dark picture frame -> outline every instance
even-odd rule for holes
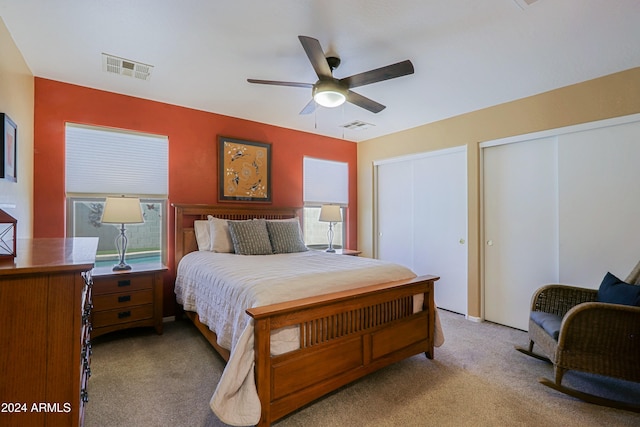
[[[234,201],[270,203],[272,196],[271,173],[271,143],[248,141],[220,136],[218,136],[218,201]]]
[[[8,115],[4,113],[0,113],[0,126],[2,133],[2,146],[0,152],[0,178],[3,178],[13,182],[17,182],[17,150],[18,146],[17,133],[17,125],[12,121]]]

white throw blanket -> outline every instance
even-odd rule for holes
[[[368,258],[342,256],[316,251],[311,251],[287,254],[252,256],[197,251],[184,256],[179,265],[175,289],[178,303],[182,304],[185,310],[197,312],[201,321],[217,334],[219,345],[230,350],[231,355],[210,403],[211,408],[224,423],[235,425],[255,425],[260,419],[261,408],[257,393],[253,372],[254,364],[254,344],[253,321],[244,311],[249,308],[370,285],[413,278],[415,274],[410,270],[400,265]],[[297,327],[276,331],[272,339],[271,353],[277,354],[297,348]]]

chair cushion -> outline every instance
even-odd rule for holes
[[[538,311],[533,311],[530,315],[531,320],[536,324],[541,327],[544,331],[556,340],[558,339],[561,324],[562,320],[562,317],[551,313],[542,312]]]
[[[636,306],[640,306],[640,286],[626,283],[609,272],[605,276],[598,291],[597,298],[598,302]]]

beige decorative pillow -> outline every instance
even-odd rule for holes
[[[217,218],[210,215],[208,217],[210,240],[210,250],[214,252],[223,253],[233,253],[234,251],[233,245],[230,234],[229,235],[228,221],[223,219]]]
[[[211,239],[209,229],[210,229],[209,220],[195,220],[194,223],[194,231],[199,252],[200,251],[211,251]]]

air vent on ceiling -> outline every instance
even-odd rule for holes
[[[143,80],[149,80],[154,66],[137,62],[111,55],[103,53],[102,56],[103,71],[122,75],[132,77]]]
[[[374,126],[376,126],[375,125],[357,120],[348,123],[340,126],[347,129],[356,131],[368,129]]]

